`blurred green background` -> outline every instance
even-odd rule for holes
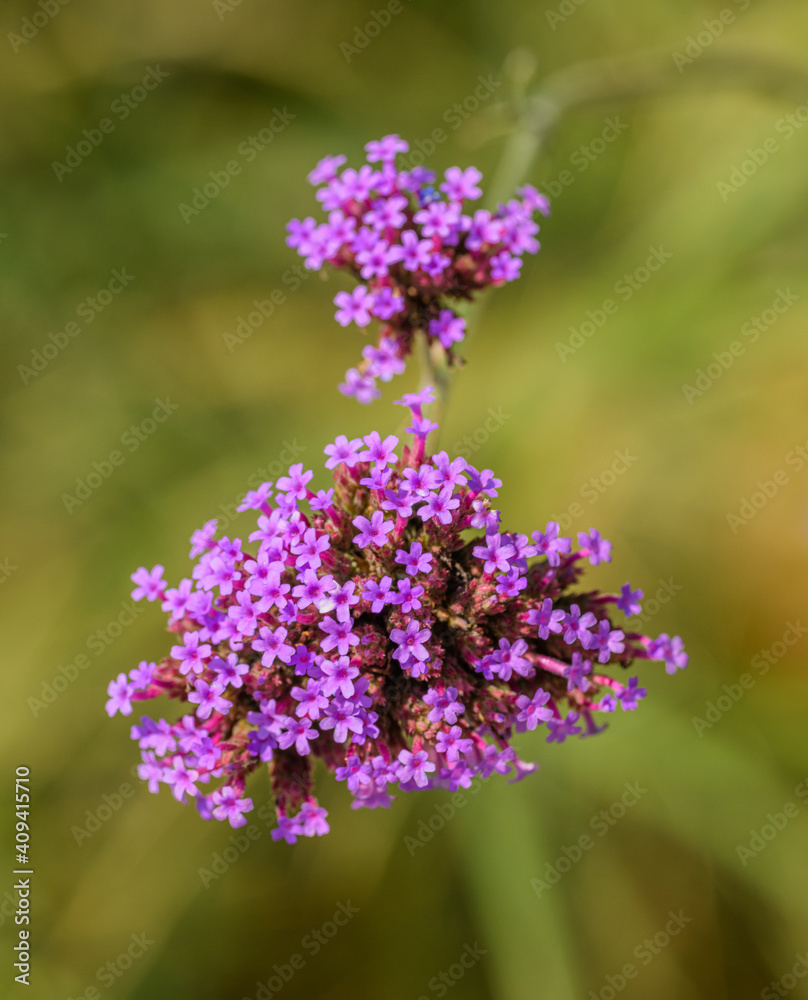
[[[2,116],[3,490],[2,603],[5,670],[3,892],[11,890],[12,769],[29,765],[34,796],[33,997],[52,998],[391,998],[739,998],[808,994],[792,970],[808,947],[805,703],[808,471],[795,450],[806,443],[808,127],[808,10],[802,0],[584,0],[377,4],[301,0],[10,3],[3,4]],[[517,283],[491,295],[478,312],[443,424],[441,444],[453,451],[470,435],[475,465],[497,470],[505,524],[526,531],[567,513],[571,532],[596,526],[615,543],[615,561],[590,572],[591,586],[618,587],[627,579],[647,592],[649,633],[680,632],[692,656],[689,670],[670,679],[657,666],[640,671],[650,698],[597,739],[555,746],[527,733],[518,746],[542,771],[514,787],[491,780],[440,826],[444,792],[400,797],[391,811],[351,811],[344,787],[320,782],[333,833],[292,847],[271,842],[266,826],[240,855],[227,829],[144,789],[130,774],[137,758],[127,719],[105,717],[108,679],[166,651],[163,616],[154,604],[128,615],[131,571],[163,562],[171,582],[188,573],[187,538],[246,491],[248,479],[292,449],[322,473],[321,448],[336,435],[399,429],[390,401],[417,384],[416,364],[369,410],[337,395],[335,383],[360,354],[363,336],[333,323],[331,298],[344,279],[313,276],[294,290],[283,224],[316,209],[305,175],[322,155],[345,152],[356,166],[366,141],[392,131],[423,142],[441,126],[447,137],[428,159],[432,167],[479,165],[490,188],[528,180],[554,196],[541,250]],[[241,318],[278,287],[287,299],[243,344],[226,343]],[[231,159],[243,168],[197,215],[179,211]],[[64,500],[114,449],[126,458],[80,505]],[[294,118],[251,162],[237,148],[284,110]],[[10,896],[3,896],[4,996],[24,991],[12,982]],[[315,953],[310,935],[347,904],[359,911]],[[87,155],[68,154],[105,119],[113,123]],[[199,872],[228,850],[233,858],[206,887]],[[164,399],[177,408],[155,429],[147,420]],[[656,272],[640,271],[653,248],[669,256]],[[284,983],[275,974],[297,953],[304,964]],[[619,308],[584,338],[607,298]],[[635,806],[619,807],[627,783],[642,789]],[[439,830],[415,849],[411,840],[429,821]],[[615,451],[632,456],[626,472],[612,474]],[[479,76],[496,84],[475,110]],[[495,433],[483,431],[489,408],[503,416]],[[126,271],[126,288],[106,292],[115,271]],[[260,774],[250,788],[257,805],[267,800]]]

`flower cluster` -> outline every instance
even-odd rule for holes
[[[629,617],[639,613],[642,592],[626,584],[618,596],[577,589],[586,565],[611,561],[611,545],[594,530],[579,534],[576,548],[553,521],[529,536],[503,530],[492,502],[502,484],[489,469],[480,471],[444,452],[426,455],[426,436],[435,426],[422,412],[432,397],[430,389],[397,401],[411,409],[410,444],[374,432],[353,441],[341,436],[325,448],[325,466],[334,478],[328,489],[311,490],[312,472],[294,464],[286,475],[246,495],[239,509],[257,512],[254,552],[245,551],[239,538],[217,537],[215,520],[193,534],[191,557],[197,559],[190,578],[169,589],[160,565],[133,573],[133,598],[161,602],[175,640],[167,657],[118,676],[109,686],[108,714],[132,714],[132,703],[166,694],[189,709],[175,722],[144,717],[131,730],[143,753],[139,773],[153,791],[166,784],[179,802],[193,800],[202,816],[244,825],[253,801],[245,796],[245,777],[264,762],[268,767],[279,822],[272,837],[289,841],[329,831],[325,812],[313,796],[313,761],[318,757],[352,793],[354,807],[389,807],[393,791],[467,787],[474,777],[510,773],[515,781],[537,768],[517,759],[512,736],[544,726],[548,743],[599,733],[604,713],[634,709],[646,693],[635,676],[625,684],[602,671],[628,667],[636,659],[663,661],[669,674],[687,665],[680,638],[663,635],[653,639],[613,624],[614,609]]]
[[[519,278],[523,255],[539,251],[534,213],[550,214],[547,199],[529,184],[517,190],[517,197],[493,212],[480,208],[464,212],[464,204],[481,198],[481,174],[475,167],[446,169],[443,182],[435,187],[436,174],[422,167],[400,172],[395,165],[396,156],[410,147],[396,134],[366,144],[368,162],[358,170],[342,168],[345,156],[325,157],[308,176],[311,183],[319,188],[316,196],[328,214],[328,222],[318,224],[314,217],[289,222],[287,243],[305,258],[305,267],[318,271],[325,263],[348,271],[361,282],[350,292],[342,291],[335,296],[336,320],[342,326],[368,326],[374,318],[382,322],[376,346],[366,345],[360,366],[349,370],[340,390],[366,404],[379,395],[377,380],[388,381],[403,370],[418,330],[430,345],[437,341],[447,353],[449,363],[455,360],[454,346],[465,338],[465,320],[447,305],[447,300],[470,300],[476,291]]]

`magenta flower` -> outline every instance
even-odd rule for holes
[[[519,278],[523,255],[538,253],[536,213],[549,214],[547,200],[528,184],[520,188],[517,196],[493,212],[463,207],[482,197],[480,170],[450,166],[436,192],[434,174],[421,166],[407,172],[396,167],[396,154],[408,151],[408,144],[395,134],[365,144],[368,162],[359,169],[341,169],[346,158],[326,156],[308,176],[317,189],[316,197],[328,215],[328,221],[319,224],[312,217],[288,222],[287,244],[304,258],[306,268],[318,270],[325,264],[348,272],[361,283],[352,292],[342,291],[335,296],[336,320],[342,326],[367,327],[373,318],[381,321],[376,347],[364,348],[362,364],[348,371],[339,390],[365,404],[377,397],[376,379],[385,381],[402,372],[418,336],[442,345],[450,364],[456,362],[455,348],[465,337],[465,322],[451,309],[450,301],[469,301],[476,292]]]
[[[150,602],[162,597],[168,584],[162,577],[164,570],[163,565],[156,565],[150,572],[143,567],[139,568],[130,578],[137,585],[131,594],[132,600],[139,601],[145,598]]]
[[[188,579],[169,591],[159,567],[136,574],[139,587],[161,599],[172,637],[168,655],[155,663],[144,661],[109,684],[107,713],[130,715],[135,702],[165,696],[186,707],[175,723],[145,717],[130,728],[143,756],[139,772],[153,792],[166,784],[179,802],[193,801],[202,816],[242,826],[253,803],[244,792],[249,774],[266,763],[279,822],[272,838],[289,842],[329,831],[326,815],[313,797],[316,758],[345,782],[355,808],[389,808],[396,785],[407,791],[426,788],[466,789],[474,778],[504,773],[519,781],[536,768],[516,758],[513,735],[542,728],[549,743],[601,732],[599,717],[636,708],[646,692],[633,677],[626,686],[617,678],[632,662],[661,661],[670,674],[688,665],[679,636],[651,638],[618,628],[606,611],[635,613],[639,593],[626,584],[619,595],[602,594],[580,581],[588,563],[610,559],[612,547],[592,529],[575,552],[554,522],[533,534],[500,530],[500,514],[490,506],[503,484],[491,470],[476,470],[465,459],[425,451],[430,422],[422,410],[434,398],[429,388],[399,401],[411,410],[412,438],[405,443],[373,431],[360,440],[340,436],[324,450],[332,485],[316,494],[308,488],[314,474],[298,463],[277,479],[274,498],[265,489],[252,507],[258,524],[247,553],[239,539],[216,538],[215,525],[194,533],[195,565]],[[594,656],[615,678],[591,670]],[[361,188],[369,180],[356,174],[351,183]]]

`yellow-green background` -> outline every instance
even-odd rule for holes
[[[641,971],[620,995],[658,1000],[757,997],[808,949],[806,807],[794,790],[806,777],[805,638],[763,678],[750,668],[751,657],[781,639],[789,621],[808,623],[808,471],[787,470],[785,454],[806,440],[808,127],[798,132],[736,193],[723,199],[715,186],[808,97],[808,10],[802,0],[754,0],[743,13],[735,5],[681,0],[586,0],[553,29],[542,2],[411,3],[350,63],[339,49],[371,15],[365,3],[247,0],[220,15],[209,1],[70,2],[16,54],[5,38],[39,7],[14,0],[3,5],[1,274],[3,310],[2,551],[14,571],[0,586],[4,664],[2,891],[10,888],[11,776],[18,763],[32,768],[35,972],[28,992],[11,981],[11,920],[5,918],[1,994],[64,1000],[94,986],[111,998],[242,1000],[296,951],[307,963],[278,995],[292,998],[438,997],[429,982],[476,942],[486,953],[448,995],[501,1000],[589,998],[629,961]],[[331,299],[343,279],[313,277],[232,353],[222,339],[297,259],[284,245],[284,222],[316,207],[304,174],[325,154],[345,152],[356,166],[365,142],[391,131],[422,139],[490,73],[503,86],[435,152],[431,166],[478,164],[489,183],[505,152],[519,87],[534,92],[563,70],[592,96],[564,114],[521,180],[552,181],[616,114],[630,127],[559,196],[520,282],[492,294],[478,315],[444,422],[445,447],[481,427],[491,406],[509,417],[472,458],[501,476],[504,522],[527,531],[562,513],[624,448],[638,460],[572,527],[596,526],[615,543],[615,562],[590,572],[592,586],[682,587],[647,626],[684,635],[692,658],[687,672],[668,679],[657,663],[641,670],[650,698],[598,739],[548,747],[537,732],[519,741],[524,757],[541,760],[541,773],[515,786],[492,780],[413,858],[405,843],[445,794],[401,795],[391,811],[351,811],[345,787],[320,781],[334,832],[290,847],[263,836],[207,890],[197,872],[228,845],[231,831],[142,788],[79,847],[73,831],[127,780],[136,758],[127,720],[103,714],[108,679],[166,651],[162,612],[153,604],[97,657],[86,641],[118,616],[136,566],[163,563],[172,582],[188,573],[187,538],[292,441],[315,468],[330,439],[401,426],[389,402],[418,381],[416,364],[369,410],[337,395],[335,382],[358,358],[364,336],[333,322]],[[674,256],[582,349],[561,364],[555,348],[656,245]],[[284,105],[296,119],[188,225],[177,208]],[[52,165],[156,64],[171,74],[72,174],[57,181]],[[68,513],[61,498],[166,396],[180,408],[81,506]],[[27,386],[17,370],[123,266],[136,280]],[[622,794],[626,781],[648,789],[636,806],[541,899],[529,885]],[[785,288],[801,297],[693,406],[681,391]],[[726,5],[737,20],[681,74],[671,58]],[[692,721],[746,670],[757,679],[740,703],[699,737]],[[780,468],[790,482],[735,534],[725,518]],[[800,814],[745,866],[735,849],[791,801]],[[633,950],[663,927],[672,909],[693,919],[650,965],[639,965]],[[35,718],[28,702],[82,651],[91,665]],[[316,957],[300,946],[347,899],[360,911]],[[134,932],[155,942],[109,990],[95,974],[127,948]],[[606,57],[615,67],[592,80],[583,64]],[[266,801],[265,778],[254,776],[254,800]]]

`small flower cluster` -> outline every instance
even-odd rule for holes
[[[309,175],[309,182],[319,187],[316,197],[328,213],[328,222],[318,224],[314,217],[289,222],[287,244],[305,258],[305,267],[318,271],[325,263],[350,271],[361,283],[350,292],[340,291],[335,298],[337,323],[367,327],[374,317],[382,322],[376,346],[366,345],[360,366],[349,370],[340,391],[366,404],[379,395],[377,380],[387,381],[403,371],[417,332],[421,330],[428,343],[440,342],[450,362],[455,361],[454,348],[465,336],[465,320],[446,304],[447,299],[470,300],[476,291],[519,278],[523,255],[539,251],[534,213],[550,214],[547,199],[529,184],[519,189],[516,197],[492,213],[480,207],[469,214],[463,212],[464,203],[479,200],[481,173],[475,168],[449,167],[437,191],[434,173],[422,167],[400,172],[395,165],[396,156],[410,147],[396,134],[366,144],[368,162],[359,169],[340,170],[346,159],[343,155],[324,158]]]
[[[579,534],[577,549],[553,521],[530,535],[503,531],[492,501],[502,484],[489,469],[480,471],[444,452],[426,456],[426,437],[435,426],[423,413],[423,404],[434,401],[429,389],[398,401],[412,410],[411,445],[374,432],[353,441],[342,435],[324,449],[334,482],[328,489],[310,490],[313,472],[294,464],[286,475],[246,495],[239,509],[257,511],[256,551],[247,553],[239,538],[216,537],[216,520],[193,534],[191,557],[197,559],[191,577],[169,590],[160,565],[133,573],[133,598],[161,602],[176,640],[168,657],[121,674],[109,686],[108,714],[131,714],[133,702],[168,695],[191,709],[174,722],[143,717],[131,730],[143,753],[139,772],[154,793],[165,783],[179,802],[193,800],[202,816],[242,826],[253,802],[245,796],[245,777],[264,762],[268,767],[278,818],[272,837],[290,842],[329,831],[325,812],[313,796],[313,761],[318,757],[351,791],[354,808],[390,806],[393,790],[467,787],[475,776],[510,773],[516,781],[538,767],[517,759],[512,736],[545,725],[548,743],[602,732],[595,715],[634,709],[646,693],[635,676],[626,684],[601,672],[640,659],[663,661],[669,674],[688,664],[679,637],[654,639],[614,626],[611,605],[627,616],[639,614],[642,592],[626,584],[618,596],[575,589],[586,565],[611,561],[611,545],[594,530]]]

